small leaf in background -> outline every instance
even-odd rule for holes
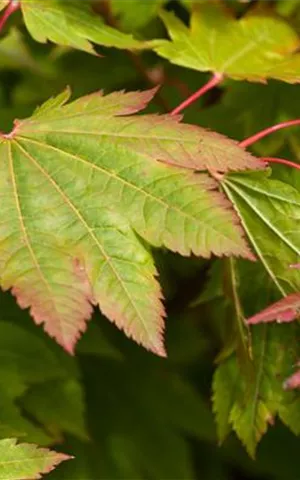
[[[113,15],[118,19],[120,24],[126,31],[130,31],[144,27],[150,21],[155,17],[159,9],[167,0],[111,0],[111,7]]]
[[[131,35],[123,33],[105,24],[101,17],[92,11],[91,2],[87,1],[77,0],[66,1],[60,0],[20,0],[25,24],[29,32],[35,40],[44,43],[49,40],[60,45],[68,46],[89,52],[90,53],[95,53],[91,42],[108,47],[112,47],[124,49],[137,49],[145,47],[145,43],[138,41]]]
[[[0,480],[29,480],[40,479],[42,475],[51,471],[62,462],[72,458],[67,455],[58,453],[45,449],[39,448],[34,445],[28,444],[17,444],[15,439],[5,439],[0,441]]]
[[[274,423],[275,417],[288,402],[288,393],[284,391],[282,384],[290,371],[291,357],[295,360],[297,353],[294,332],[287,327],[269,326],[260,326],[253,330],[252,346],[253,352],[253,368],[252,375],[245,377],[237,359],[234,355],[219,366],[215,372],[213,384],[214,395],[213,399],[220,441],[224,441],[232,427],[246,447],[249,454],[254,457],[257,444],[270,425]]]
[[[211,71],[238,80],[263,81],[268,77],[293,83],[300,81],[300,55],[296,53],[299,43],[298,35],[286,22],[276,16],[249,14],[237,20],[232,15],[224,6],[215,2],[196,2],[191,14],[190,28],[184,25],[172,12],[162,12],[161,17],[167,28],[172,41],[161,40],[154,48],[157,53],[177,65],[201,71]]]
[[[55,438],[59,439],[63,438],[63,432],[70,433],[82,440],[88,440],[88,435],[85,423],[84,410],[85,411],[82,385],[75,379],[71,378],[63,381],[58,381],[46,382],[42,385],[31,388],[21,401],[22,406],[29,415],[38,420],[39,424],[43,425],[48,432]]]
[[[226,157],[233,165],[236,158],[237,168],[245,168],[247,164],[260,168],[260,163],[231,141],[197,128],[179,124],[177,119],[167,116],[146,115],[133,117],[129,115],[144,107],[155,92],[119,93],[103,96],[99,93],[84,97],[65,105],[70,92],[66,91],[54,99],[50,99],[33,113],[32,118],[16,122],[12,135],[2,137],[0,152],[3,163],[3,190],[2,263],[2,288],[12,288],[21,308],[31,307],[31,313],[37,324],[44,323],[46,331],[68,351],[73,352],[75,344],[92,312],[92,304],[99,304],[104,314],[138,342],[158,354],[164,355],[162,338],[164,310],[161,301],[161,294],[152,257],[135,232],[154,246],[165,246],[184,255],[235,255],[252,258],[234,213],[215,182],[206,175],[164,164],[161,160],[178,164],[185,158],[196,165],[202,161],[198,151],[207,137],[209,142],[203,164],[226,169]],[[227,152],[238,155],[232,159]]]
[[[262,311],[251,317],[247,320],[249,324],[255,324],[276,321],[279,323],[286,322],[290,322],[294,320],[299,316],[300,312],[300,293],[295,293],[283,298],[274,304],[270,306]]]
[[[42,446],[49,446],[55,439],[48,434],[41,427],[25,417],[19,403],[20,398],[12,398],[11,393],[9,396],[5,389],[1,385],[0,390],[0,438],[16,437],[22,441],[32,442]],[[7,371],[7,380],[15,381],[12,374],[11,376],[9,371]]]
[[[8,69],[23,68],[33,72],[42,74],[43,72],[42,68],[39,64],[34,58],[27,47],[21,34],[18,30],[12,28],[6,36],[1,39],[0,44],[0,70]]]

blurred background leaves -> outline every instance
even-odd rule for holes
[[[288,480],[300,480],[300,439],[293,434],[300,434],[300,394],[282,391],[282,382],[290,374],[299,354],[299,327],[266,326],[253,328],[253,349],[249,354],[259,365],[252,378],[244,375],[245,363],[235,352],[240,339],[232,297],[228,291],[224,263],[216,259],[210,262],[194,258],[186,259],[161,250],[154,252],[167,302],[166,344],[169,356],[167,360],[155,357],[134,344],[96,312],[77,348],[75,357],[69,357],[30,320],[28,312],[21,311],[9,293],[0,293],[0,438],[14,436],[26,441],[54,447],[76,456],[75,460],[65,463],[47,478],[81,480],[111,479]],[[14,119],[29,115],[38,104],[70,85],[75,97],[100,89],[106,92],[120,89],[133,90],[161,84],[159,95],[149,110],[162,113],[172,108],[207,81],[208,75],[173,66],[150,51],[135,56],[122,51],[102,49],[100,58],[63,47],[34,43],[24,28],[21,15],[17,13],[8,23],[0,39],[0,130],[9,132]],[[299,117],[300,107],[299,87],[272,81],[266,85],[227,81],[185,112],[185,121],[203,126],[240,140],[278,122]],[[166,33],[156,13],[163,3],[184,21],[188,19],[187,2],[155,0],[112,0],[112,12],[124,32],[136,32],[140,38],[163,37]],[[279,297],[259,265],[238,261],[235,265],[239,296],[244,313],[248,317]],[[275,134],[252,146],[255,154],[278,156],[300,161],[299,126]],[[268,7],[289,20],[300,32],[300,1],[268,2]],[[277,165],[272,172],[273,177],[300,188],[300,174]],[[268,430],[258,448],[255,463],[248,455],[228,426],[233,424],[252,455],[261,432]],[[240,14],[257,2],[232,2],[229,6]],[[226,439],[220,447],[212,409],[214,395],[214,411],[219,415],[219,437]]]

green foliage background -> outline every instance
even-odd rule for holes
[[[231,269],[235,269],[240,290],[241,303],[246,316],[252,315],[278,298],[261,266],[243,261],[204,260],[197,258],[184,258],[163,250],[153,249],[165,297],[167,310],[166,333],[167,359],[161,359],[134,344],[96,311],[86,332],[78,344],[75,357],[71,357],[34,325],[27,311],[21,311],[9,293],[0,293],[0,438],[13,437],[74,455],[75,459],[65,463],[46,478],[53,479],[92,480],[100,479],[291,480],[300,480],[300,393],[283,393],[281,387],[286,375],[290,375],[299,350],[299,326],[255,326],[252,340],[259,362],[254,373],[248,371],[247,360],[241,365],[237,359],[242,356],[231,292],[223,289]],[[67,47],[35,42],[25,30],[19,11],[8,21],[0,41],[0,127],[3,132],[11,131],[13,119],[29,116],[36,106],[69,85],[75,98],[102,88],[106,93],[118,90],[142,90],[158,84],[163,86],[147,111],[166,113],[208,80],[208,75],[173,65],[149,50],[137,55],[121,50],[96,47],[103,57],[99,57]],[[239,140],[280,121],[300,117],[300,87],[272,80],[266,85],[228,80],[185,112],[185,121],[209,128]],[[120,29],[145,40],[166,37],[166,32],[156,12],[163,0],[112,0],[111,11]],[[252,147],[257,155],[283,157],[300,162],[299,127],[279,132]],[[300,2],[289,0],[274,2],[228,2],[238,15],[258,5],[288,20],[296,31],[300,32]],[[243,438],[249,453],[253,455],[258,438],[267,428],[267,418],[270,412],[279,416],[259,444],[255,461],[250,457],[229,426],[232,422]],[[276,165],[271,175],[300,190],[300,174]],[[188,17],[188,2],[170,1],[165,5],[186,23]],[[253,411],[240,425],[236,408],[247,409],[253,400]],[[218,428],[213,417],[212,398],[215,394],[218,409]],[[98,12],[108,14],[101,2],[95,2]],[[231,413],[236,420],[227,421]],[[220,446],[218,438],[226,440]]]

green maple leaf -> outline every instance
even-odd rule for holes
[[[283,390],[283,383],[290,371],[290,365],[297,359],[295,335],[295,331],[285,326],[264,326],[257,327],[253,333],[252,344],[253,349],[252,374],[245,376],[237,357],[233,355],[218,367],[215,373],[213,384],[213,396],[214,410],[216,417],[219,438],[222,443],[232,428],[246,447],[249,454],[253,457],[258,443],[263,435],[267,431],[269,424],[273,424],[276,415],[280,415],[287,424],[291,419],[285,417],[290,400],[290,393]]]
[[[280,181],[267,178],[265,175],[258,175],[252,177],[244,175],[231,175],[224,178],[222,184],[226,193],[234,205],[256,253],[258,258],[262,263],[271,279],[281,294],[284,296],[300,290],[300,270],[289,266],[299,263],[300,253],[300,239],[298,226],[300,217],[300,194],[295,188]]]
[[[29,32],[35,40],[45,43],[48,40],[61,45],[68,46],[89,52],[90,53],[95,53],[91,42],[108,47],[112,47],[124,49],[137,49],[146,47],[146,42],[142,42],[136,39],[131,35],[123,33],[105,24],[99,15],[92,12],[91,6],[90,2],[79,0],[70,0],[66,1],[62,0],[20,0],[21,8],[23,15],[25,24]]]
[[[16,444],[16,440],[12,439],[0,440],[0,480],[27,480],[40,479],[43,474],[51,471],[59,464],[63,461],[70,459],[71,457],[61,454],[29,444]]]
[[[172,41],[161,40],[154,47],[155,51],[163,57],[178,65],[200,71],[212,71],[238,80],[263,81],[267,78],[273,78],[293,83],[300,81],[300,55],[295,53],[299,45],[299,40],[295,31],[283,20],[269,15],[261,15],[250,14],[238,20],[233,17],[223,6],[213,2],[195,3],[191,16],[190,27],[185,26],[175,15],[169,12],[162,12],[161,17],[167,28]]]
[[[152,256],[140,237],[156,247],[163,246],[185,255],[193,254],[208,257],[212,254],[251,257],[234,213],[214,180],[204,173],[176,167],[183,162],[196,169],[210,168],[223,171],[232,168],[261,168],[261,163],[229,139],[193,126],[179,124],[178,119],[168,115],[131,115],[147,105],[155,92],[114,93],[103,97],[100,92],[66,104],[70,92],[66,92],[48,101],[26,120],[16,121],[14,131],[1,137],[0,148],[2,167],[0,187],[2,198],[0,241],[1,283],[3,289],[11,288],[21,307],[30,307],[32,316],[38,324],[44,323],[45,330],[71,353],[92,312],[92,304],[99,304],[103,313],[138,342],[157,353],[163,355],[162,335],[164,310],[161,301],[161,293]]]

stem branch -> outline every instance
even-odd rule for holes
[[[7,7],[6,8],[1,18],[0,19],[0,32],[2,31],[6,23],[9,18],[14,12],[20,8],[20,4],[19,0],[11,0]]]
[[[296,120],[292,120],[284,122],[278,124],[267,128],[240,142],[240,146],[245,148],[253,144],[259,140],[279,130],[293,126],[300,125],[300,119],[294,119]]]
[[[262,157],[261,160],[268,163],[276,163],[286,165],[293,168],[300,170],[300,164],[295,163],[291,161],[284,159],[272,157]]]
[[[173,110],[172,109],[171,115],[175,115],[180,113],[182,110],[186,108],[192,104],[208,91],[215,87],[216,86],[222,81],[223,77],[223,75],[218,73],[215,73],[207,83],[185,100]]]

